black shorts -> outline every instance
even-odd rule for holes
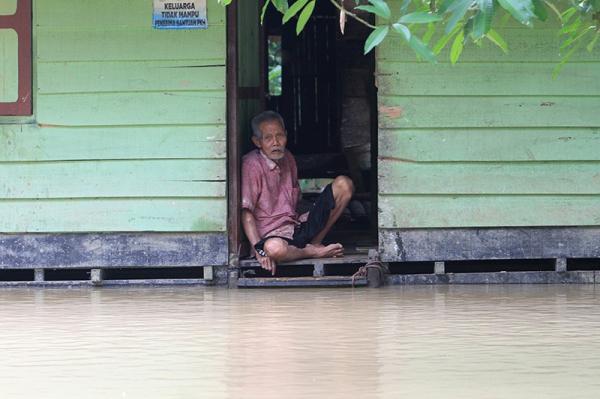
[[[270,238],[279,238],[283,239],[292,245],[298,248],[304,248],[325,226],[329,218],[331,210],[335,207],[335,201],[333,195],[331,184],[328,184],[316,200],[310,209],[307,220],[296,227],[292,239],[278,236],[271,236],[261,239],[254,247],[258,254],[265,257],[264,246],[265,242]]]

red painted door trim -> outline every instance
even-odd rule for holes
[[[31,48],[32,44],[31,19],[32,12],[31,7],[31,0],[17,0],[17,9],[15,14],[6,16],[0,16],[0,28],[11,28],[15,30],[18,36],[18,67],[19,71],[18,84],[18,98],[16,102],[7,103],[5,102],[0,102],[0,115],[32,115],[32,59]]]

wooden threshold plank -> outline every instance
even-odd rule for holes
[[[277,287],[342,287],[363,286],[367,285],[367,278],[357,278],[353,281],[351,276],[325,276],[323,277],[300,277],[248,278],[242,278],[238,279],[238,287],[244,288]]]

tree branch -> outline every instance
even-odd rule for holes
[[[367,21],[361,18],[355,14],[346,10],[346,9],[339,4],[338,4],[336,0],[330,0],[331,3],[342,12],[350,16],[359,22],[368,27],[372,29],[376,29],[377,27],[376,26],[371,24]]]

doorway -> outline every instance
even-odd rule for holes
[[[271,7],[266,12],[263,25],[249,26],[247,13],[259,9],[240,2],[238,29],[239,73],[239,130],[242,155],[253,148],[250,139],[250,118],[261,110],[268,109],[279,112],[283,117],[288,135],[288,148],[296,158],[303,197],[299,211],[306,209],[328,183],[338,175],[346,175],[352,178],[356,188],[354,197],[342,216],[326,238],[326,242],[341,242],[349,253],[360,253],[377,247],[377,102],[374,78],[375,54],[363,55],[363,43],[371,31],[351,18],[347,21],[344,35],[340,32],[338,11],[330,2],[320,1],[317,5],[310,20],[300,35],[296,35],[294,19],[281,25],[281,14]]]

